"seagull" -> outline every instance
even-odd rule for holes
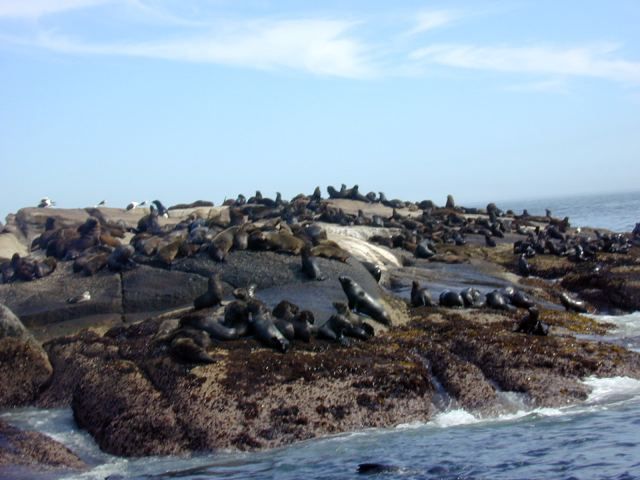
[[[67,299],[67,303],[74,304],[79,303],[83,303],[88,301],[91,300],[91,296],[89,291],[85,291],[81,294],[73,297],[71,297]]]
[[[42,198],[38,206],[38,208],[47,208],[52,206],[55,205],[55,202],[51,201],[48,197],[43,197],[45,198]]]
[[[139,206],[139,203],[134,201],[133,201],[127,205],[125,209],[127,211],[133,210]]]

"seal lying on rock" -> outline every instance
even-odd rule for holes
[[[583,301],[576,300],[570,297],[566,293],[562,292],[559,296],[561,302],[567,311],[572,311],[580,313],[587,313],[588,311],[586,305]]]
[[[411,298],[411,304],[413,307],[426,306],[435,306],[435,304],[428,289],[420,287],[419,282],[414,280],[412,283]]]
[[[237,329],[232,326],[223,325],[224,318],[216,318],[209,316],[190,315],[181,319],[180,324],[183,327],[189,327],[207,332],[211,337],[220,340],[231,340],[239,338],[241,330]]]
[[[535,303],[528,295],[521,291],[517,291],[510,297],[511,304],[519,308],[523,308],[528,309],[534,307]]]
[[[193,338],[187,337],[175,337],[172,341],[170,347],[171,354],[175,357],[181,360],[193,363],[215,363],[215,361],[207,352],[205,348],[197,343]]]
[[[495,290],[486,294],[486,303],[490,308],[507,311],[514,311],[515,307],[509,304],[507,299],[503,293],[497,290]]]
[[[345,343],[344,337],[346,332],[351,326],[351,325],[347,318],[339,314],[334,314],[317,331],[317,335],[321,338],[337,341],[341,343]]]
[[[372,263],[374,262],[363,261],[362,264],[371,274],[378,283],[380,282],[382,275],[382,268],[377,264]]]
[[[464,302],[465,307],[479,307],[483,306],[485,302],[481,293],[477,288],[470,287],[463,290],[460,294]]]
[[[263,343],[268,346],[284,353],[289,349],[290,343],[278,329],[275,324],[270,312],[264,303],[255,299],[251,299],[248,305],[249,315],[249,323],[253,334]]]
[[[347,319],[351,326],[345,330],[345,335],[365,340],[366,340],[375,335],[374,329],[370,324],[365,321],[364,317],[350,311],[347,304],[343,302],[333,302],[333,305],[339,315],[341,315]]]
[[[358,284],[349,277],[344,275],[339,277],[339,280],[348,300],[349,309],[358,311],[387,326],[391,325],[391,319],[388,314],[382,306]]]
[[[460,293],[453,291],[449,290],[445,290],[440,294],[439,301],[440,306],[447,307],[464,307],[465,305],[464,301]]]

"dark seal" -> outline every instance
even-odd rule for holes
[[[358,311],[387,326],[392,324],[390,316],[381,305],[358,284],[347,276],[340,276],[339,280],[348,300],[348,304],[350,309]]]

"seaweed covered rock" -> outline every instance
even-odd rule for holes
[[[408,421],[426,421],[432,414],[431,396],[433,389],[423,360],[409,352],[397,353],[385,340],[355,341],[348,347],[316,339],[308,344],[298,343],[285,355],[263,347],[252,338],[214,343],[208,350],[215,363],[199,366],[173,358],[161,340],[168,321],[148,320],[130,327],[118,327],[101,336],[89,332],[46,344],[57,370],[61,369],[42,398],[57,406],[70,401],[78,423],[95,437],[101,448],[109,452],[127,456],[162,454],[229,448],[244,450],[279,446],[303,439],[364,428],[389,426]]]
[[[0,407],[11,407],[29,405],[34,401],[40,391],[48,382],[52,373],[52,367],[44,350],[34,339],[14,314],[5,306],[0,303]]]
[[[570,335],[531,336],[512,332],[521,314],[484,309],[462,310],[422,307],[411,310],[413,321],[364,341],[353,339],[341,344],[312,337],[310,342],[294,342],[286,353],[280,353],[249,337],[222,341],[213,339],[204,346],[211,361],[204,365],[171,355],[172,332],[181,327],[179,319],[150,319],[132,326],[118,326],[102,336],[89,331],[46,344],[57,374],[40,400],[51,405],[70,403],[79,424],[88,430],[104,450],[126,456],[149,455],[225,449],[251,450],[274,447],[329,434],[431,419],[443,393],[471,411],[503,412],[499,391],[519,392],[525,401],[537,406],[557,406],[586,399],[590,389],[581,380],[591,375],[640,377],[640,355],[615,345],[578,340]],[[576,313],[542,310],[539,317],[557,330],[576,325]]]
[[[45,435],[35,432],[23,431],[0,420],[0,478],[6,478],[27,477],[25,472],[47,470],[80,470],[86,468],[86,464],[65,446]]]

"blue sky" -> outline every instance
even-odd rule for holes
[[[388,197],[443,202],[450,192],[460,203],[640,189],[640,2],[635,0],[493,1],[340,1],[310,2],[304,1],[0,0],[0,159],[2,163],[1,216],[49,196],[61,207],[85,207],[106,199],[109,206],[124,206],[128,201],[160,198],[168,204],[208,198],[218,204],[225,198],[261,189],[265,195],[310,193],[316,185],[359,184],[363,191],[385,191]]]

